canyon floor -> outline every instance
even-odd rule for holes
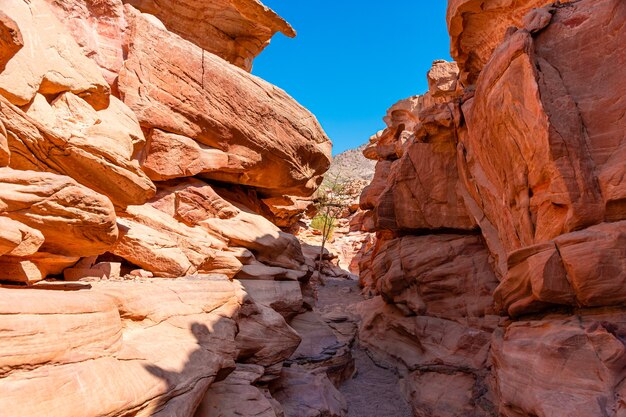
[[[398,376],[392,370],[381,367],[375,364],[364,349],[359,344],[357,335],[352,351],[356,370],[354,376],[343,383],[339,390],[346,399],[348,406],[348,417],[411,417],[411,410],[401,395]],[[314,310],[321,315],[334,314],[352,314],[355,305],[364,300],[357,281],[351,279],[337,278],[327,278],[324,286],[319,286],[317,290],[317,302]]]

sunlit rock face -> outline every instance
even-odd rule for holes
[[[313,115],[280,89],[248,73],[253,61],[277,31],[293,37],[296,32],[283,20],[256,0],[230,0],[209,2],[93,0],[0,0],[0,317],[0,414],[10,416],[180,416],[213,415],[214,399],[246,394],[255,397],[234,411],[267,416],[284,415],[268,386],[273,382],[287,391],[280,371],[302,339],[285,321],[306,310],[302,289],[313,273],[296,238],[280,229],[299,221],[330,162],[331,143]],[[304,382],[325,387],[327,381],[305,374]]]
[[[249,71],[252,66],[253,59],[268,45],[272,36],[278,31],[292,38],[297,34],[290,25],[273,11],[257,0],[204,0],[198,1],[182,0],[122,0],[141,11],[155,16],[163,23],[167,30],[188,40],[206,51],[218,56],[239,67]]]
[[[377,240],[361,260],[361,282],[374,299],[358,307],[363,318],[359,337],[378,360],[396,366],[404,376],[403,388],[415,415],[442,416],[464,415],[551,416],[620,415],[625,344],[622,337],[626,255],[624,233],[624,140],[626,103],[620,89],[626,55],[618,45],[625,41],[626,4],[618,0],[582,1],[572,2],[450,1],[447,14],[455,63],[435,62],[429,74],[429,92],[394,104],[385,119],[388,128],[374,136],[364,154],[378,161],[374,180],[361,196],[361,208],[369,210],[362,225],[377,233]]]

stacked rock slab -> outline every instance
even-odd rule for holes
[[[522,417],[587,416],[620,416],[625,412],[622,400],[626,345],[623,338],[625,313],[623,285],[626,271],[624,141],[626,103],[622,91],[626,55],[620,45],[626,41],[626,4],[618,0],[550,2],[450,0],[447,15],[455,64],[435,62],[429,74],[429,93],[394,104],[385,120],[389,128],[373,137],[365,155],[378,161],[375,179],[362,195],[361,206],[370,210],[363,225],[377,232],[377,241],[361,262],[361,282],[376,297],[359,307],[363,317],[360,338],[378,358],[402,369],[406,396],[419,416],[452,416],[461,415]],[[434,152],[416,151],[429,146]]]
[[[299,220],[330,163],[331,143],[312,114],[280,89],[248,73],[253,59],[278,31],[294,37],[293,28],[257,0],[191,1],[59,0],[0,0],[0,317],[0,414],[8,416],[213,416],[215,405],[241,393],[254,397],[234,412],[271,417],[286,414],[272,394],[288,399],[288,373],[282,373],[283,364],[296,350],[302,338],[285,321],[306,310],[300,285],[312,275],[297,238],[280,230]],[[306,372],[301,378],[314,385],[320,382]]]

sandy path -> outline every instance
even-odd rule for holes
[[[345,396],[349,407],[348,417],[412,417],[410,408],[403,399],[399,388],[397,375],[390,370],[379,367],[370,359],[365,350],[359,347],[357,342],[352,350],[357,371],[355,376],[343,384],[340,389],[341,393]],[[350,311],[350,306],[363,300],[356,281],[341,279],[332,279],[328,278],[325,286],[318,287],[318,299],[315,310],[322,314],[333,311],[340,312]]]

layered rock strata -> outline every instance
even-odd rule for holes
[[[208,2],[91,0],[1,0],[0,5],[0,311],[0,408],[6,416],[123,416],[198,416],[233,413],[269,416],[288,415],[291,378],[317,387],[329,380],[305,370],[297,377],[282,369],[302,340],[287,321],[307,311],[302,290],[313,273],[296,238],[280,229],[299,221],[330,162],[331,143],[314,117],[280,89],[248,73],[253,59],[278,31],[294,37],[293,28],[257,0]],[[242,394],[250,399],[231,410],[220,409]],[[285,411],[276,399],[285,397]]]
[[[619,45],[625,41],[626,5],[618,0],[558,2],[509,2],[461,0],[448,2],[448,21],[455,64],[436,61],[428,74],[429,92],[394,104],[385,118],[388,128],[374,136],[363,154],[378,161],[375,177],[361,197],[361,207],[368,210],[362,224],[378,236],[361,261],[361,283],[374,298],[358,307],[362,318],[360,338],[378,360],[397,367],[404,376],[403,388],[416,416],[618,416],[623,413],[621,399],[625,345],[623,341],[624,300],[622,292],[626,256],[623,235],[624,143],[625,103],[620,90],[625,55]]]

